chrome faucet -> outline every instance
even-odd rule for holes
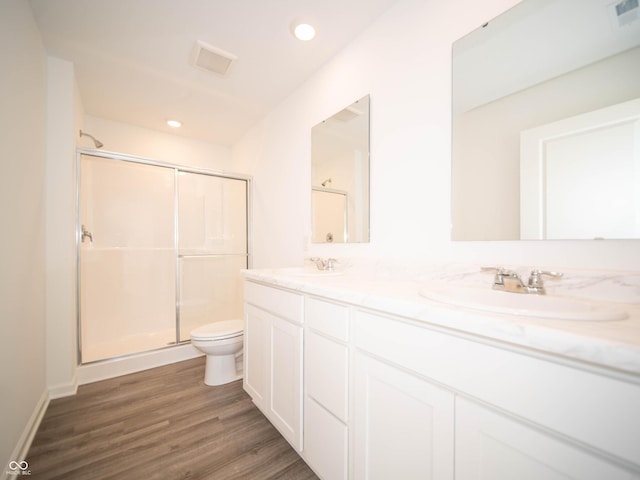
[[[334,267],[334,264],[337,263],[337,260],[333,258],[329,258],[325,260],[319,257],[312,257],[314,258],[310,258],[310,261],[314,262],[316,266],[319,270],[329,271],[333,271]]]
[[[93,243],[92,233],[89,231],[87,229],[85,225],[81,225],[81,242],[84,243],[85,239],[88,238],[91,244],[92,243]]]
[[[549,276],[553,278],[560,278],[564,273],[548,271],[537,269],[532,270],[526,285],[525,285],[517,272],[500,267],[482,267],[480,271],[495,273],[492,287],[493,289],[516,293],[524,293],[544,295],[546,292],[542,278],[543,275]]]

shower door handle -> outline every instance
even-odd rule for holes
[[[85,226],[86,225],[81,225],[81,242],[84,243],[86,238],[89,238],[89,240],[91,244],[93,243],[93,239],[92,234],[90,231],[89,232]]]

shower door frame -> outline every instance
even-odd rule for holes
[[[76,151],[76,161],[75,218],[76,230],[75,234],[76,252],[76,315],[77,337],[77,351],[78,365],[88,365],[170,348],[183,344],[189,343],[189,340],[180,342],[180,295],[179,268],[180,256],[178,250],[179,240],[178,193],[178,180],[179,172],[198,174],[243,181],[246,182],[246,257],[247,268],[252,268],[252,217],[253,213],[252,204],[253,177],[249,175],[188,166],[160,161],[149,158],[114,152],[78,147]],[[80,204],[81,162],[82,155],[97,157],[118,161],[172,169],[174,177],[174,209],[173,213],[174,227],[174,258],[175,290],[175,344],[87,362],[82,361],[81,293],[81,271],[80,255],[82,232],[81,227]]]

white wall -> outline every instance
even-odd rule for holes
[[[77,387],[75,372],[77,363],[76,319],[75,214],[75,142],[82,111],[74,75],[74,67],[70,62],[52,57],[47,57],[47,151],[46,184],[46,250],[47,272],[46,284],[47,346],[47,382],[52,397],[68,395],[74,393]]]
[[[164,162],[200,168],[222,171],[230,171],[231,163],[231,148],[206,142],[184,138],[173,134],[148,129],[129,124],[109,120],[85,114],[83,129],[104,143],[102,150],[138,156]],[[94,148],[93,142],[88,138],[82,137],[77,145],[88,148]]]
[[[0,5],[0,155],[2,166],[0,193],[2,216],[0,287],[0,337],[3,343],[0,352],[0,477],[4,476],[9,461],[24,458],[14,458],[16,445],[24,441],[27,433],[25,428],[32,420],[32,415],[46,400],[45,341],[45,231],[44,190],[45,168],[45,79],[46,59],[40,36],[31,14],[29,3],[22,0],[3,0]]]
[[[429,261],[472,261],[478,263],[640,270],[640,241],[450,242],[450,196],[451,46],[454,41],[517,3],[517,0],[452,0],[448,1],[401,0],[345,49],[275,109],[233,148],[235,168],[254,174],[254,267],[298,265],[308,256],[417,258]],[[364,245],[306,245],[310,232],[310,128],[322,120],[369,92],[371,96],[371,244]]]

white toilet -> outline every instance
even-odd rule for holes
[[[226,320],[201,326],[190,332],[192,345],[206,354],[206,362],[204,383],[211,386],[222,385],[241,378],[236,367],[236,360],[243,348],[243,329],[244,325],[242,320]]]

